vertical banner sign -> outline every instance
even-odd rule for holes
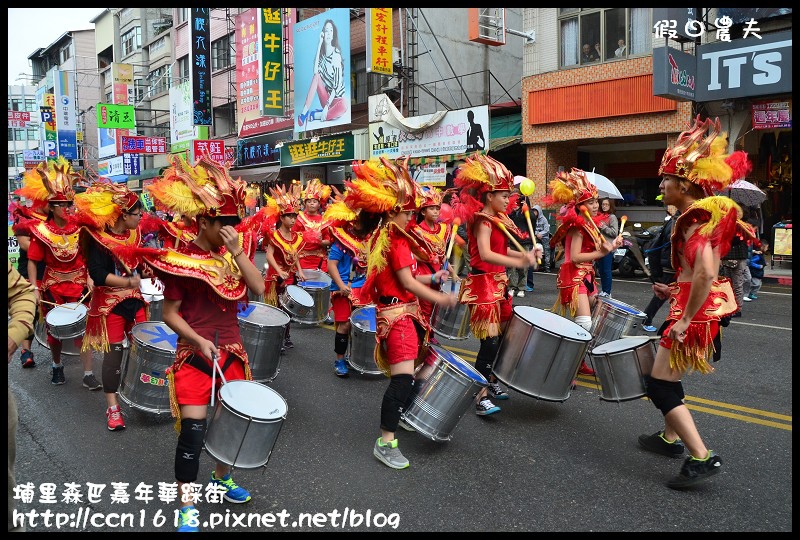
[[[192,148],[192,141],[196,139],[207,139],[209,127],[205,126],[193,126],[192,119],[191,90],[188,80],[177,86],[170,88],[169,92],[170,106],[170,131],[171,153],[185,152]]]
[[[391,8],[367,8],[366,61],[367,71],[389,75],[393,74],[392,46],[393,42],[393,21]]]
[[[210,8],[191,8],[190,24],[191,32],[190,55],[191,61],[190,80],[192,92],[193,120],[193,125],[208,126],[212,125],[211,88],[211,77],[209,60],[210,42]]]
[[[260,70],[259,55],[258,8],[251,8],[236,17],[236,31],[235,35],[236,63],[237,101],[239,122],[242,126],[246,119],[259,117],[259,101],[260,91],[259,84]]]
[[[350,57],[350,10],[346,8],[334,8],[294,24],[294,129],[296,133],[351,123],[351,95],[352,91]]]
[[[283,23],[282,8],[260,8],[259,27],[261,62],[260,76],[261,86],[260,103],[262,116],[284,116],[284,106]]]
[[[124,63],[112,62],[111,68],[112,84],[112,104],[118,105],[135,106],[134,94],[133,77],[134,68],[132,64]],[[134,129],[124,128],[113,130],[113,137],[115,140],[115,148],[114,155],[120,155],[123,153],[121,141],[123,135],[136,135],[137,131],[134,126]]]
[[[58,153],[67,159],[78,159],[77,142],[77,132],[75,88],[75,77],[73,72],[56,70],[55,75],[55,107],[57,127]]]

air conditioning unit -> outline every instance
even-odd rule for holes
[[[401,63],[401,49],[398,47],[392,47],[392,60],[393,64],[396,64]]]

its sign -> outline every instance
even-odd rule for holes
[[[132,129],[136,127],[135,120],[134,106],[130,105],[125,105],[105,104],[101,103],[97,105],[97,116],[98,128],[103,129]]]
[[[355,149],[354,138],[351,132],[335,136],[322,137],[316,142],[305,140],[285,143],[280,153],[281,166],[286,167],[340,161],[350,161],[354,160]]]

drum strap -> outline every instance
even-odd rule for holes
[[[186,365],[190,365],[207,375],[208,377],[212,377],[213,373],[211,363],[200,355],[191,355],[185,362]],[[229,354],[222,368],[222,372],[225,373],[229,367],[236,358],[235,355]]]

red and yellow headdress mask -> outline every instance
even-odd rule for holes
[[[307,183],[306,188],[302,195],[302,200],[313,199],[317,200],[322,204],[329,200],[332,191],[330,186],[322,184],[322,183],[318,178],[314,178]]]
[[[511,191],[513,184],[513,175],[502,163],[486,155],[480,154],[475,154],[469,158],[457,169],[454,181],[455,185],[460,188],[470,190],[475,190],[475,196],[478,200],[483,193],[497,191]]]
[[[443,198],[445,193],[437,188],[432,186],[425,189],[421,189],[422,201],[419,205],[420,209],[431,206],[437,206],[441,207]]]
[[[728,145],[727,134],[721,132],[720,118],[701,120],[698,114],[692,127],[680,134],[675,145],[665,151],[659,170],[659,176],[672,175],[692,182],[702,187],[707,196],[724,189],[733,181],[745,177],[752,167],[744,151],[736,151],[729,155],[725,154]]]
[[[570,172],[562,171],[558,172],[555,178],[548,184],[551,191],[549,196],[545,197],[544,204],[549,205],[555,203],[576,205],[593,198],[597,198],[598,194],[596,186],[589,181],[586,176],[585,171],[577,168],[572,168]]]
[[[75,196],[73,186],[82,176],[74,171],[71,165],[64,156],[59,156],[55,161],[49,160],[41,163],[35,168],[25,173],[23,177],[23,186],[15,193],[37,202],[56,202],[73,201]]]
[[[391,211],[397,212],[406,211],[412,211],[418,209],[418,192],[417,185],[410,176],[408,169],[408,157],[400,158],[393,161],[381,156],[380,161],[353,161],[352,168],[356,178],[346,185],[345,203],[353,209],[362,209],[370,213],[381,214]]]
[[[83,193],[77,194],[74,199],[79,216],[86,219],[98,228],[103,228],[107,225],[111,226],[115,224],[123,212],[128,212],[136,203],[140,199],[124,184],[117,184],[105,182],[95,182]]]
[[[209,156],[202,156],[193,167],[182,157],[177,155],[171,159],[172,164],[164,173],[163,177],[146,187],[160,206],[170,211],[191,217],[204,215],[210,217],[236,216],[242,219],[245,214],[246,183],[240,179],[234,180],[230,175],[228,166],[214,161]]]
[[[272,213],[280,215],[289,214],[298,214],[300,210],[301,196],[302,193],[300,184],[295,181],[293,181],[290,187],[286,189],[282,186],[270,187],[271,197],[266,196],[267,205],[272,211],[267,213]]]

